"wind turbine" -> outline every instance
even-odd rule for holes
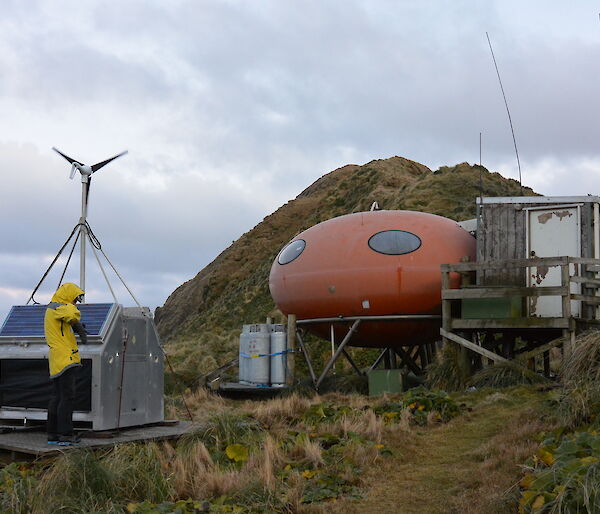
[[[82,163],[70,157],[53,146],[53,150],[59,154],[71,164],[71,170],[69,178],[73,179],[76,171],[80,171],[82,186],[82,200],[81,217],[79,222],[80,238],[80,288],[85,291],[85,260],[86,248],[87,226],[86,222],[87,218],[88,197],[91,185],[91,175],[112,161],[128,153],[129,152],[125,151],[108,159],[90,166]]]

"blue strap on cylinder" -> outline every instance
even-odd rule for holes
[[[292,353],[295,351],[293,350],[290,349],[279,352],[266,354],[248,354],[241,352],[238,354],[242,357],[248,358],[269,357],[281,355],[283,355],[287,353]]]

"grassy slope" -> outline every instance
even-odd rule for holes
[[[127,512],[192,512],[191,508],[183,511],[171,503],[156,509],[144,502],[211,501],[215,512],[371,513],[376,512],[425,513],[514,513],[518,491],[513,487],[523,475],[519,466],[535,453],[539,433],[553,428],[547,420],[550,408],[545,401],[552,394],[530,386],[508,388],[499,393],[489,389],[457,397],[473,409],[441,425],[431,417],[426,425],[416,425],[415,411],[405,407],[399,417],[380,417],[373,411],[399,401],[401,397],[373,398],[357,395],[332,394],[309,397],[294,395],[263,402],[225,400],[203,389],[187,394],[187,402],[197,420],[205,421],[196,432],[175,445],[170,442],[122,445],[96,452],[75,450],[67,452],[52,463],[17,463],[0,470],[0,512],[123,512],[130,502]],[[249,453],[237,465],[227,453],[228,445],[242,445]],[[171,415],[186,416],[180,405],[170,404]],[[219,500],[231,504],[219,509]],[[232,510],[235,503],[241,510]]]
[[[443,167],[433,172],[421,164],[399,157],[373,161],[362,166],[348,165],[328,173],[237,240],[193,278],[176,289],[156,314],[157,324],[162,340],[169,342],[176,366],[181,370],[207,371],[235,356],[238,334],[243,323],[258,322],[268,315],[277,316],[277,311],[271,299],[268,288],[268,276],[272,262],[282,246],[300,232],[321,221],[352,212],[368,210],[373,201],[377,201],[381,208],[417,210],[443,215],[458,220],[472,218],[475,214],[475,199],[479,192],[480,170],[483,176],[483,193],[487,196],[508,196],[521,194],[518,183],[482,168],[465,163],[452,167]],[[523,188],[523,195],[535,194],[528,188]]]
[[[475,405],[473,411],[438,427],[412,431],[411,435],[395,433],[386,441],[397,455],[368,470],[366,480],[371,486],[365,499],[341,502],[333,512],[365,512],[440,513],[498,513],[515,511],[514,497],[510,490],[521,478],[520,465],[533,455],[538,445],[537,439],[541,431],[549,428],[543,420],[545,394],[529,388],[514,388],[495,394],[490,390],[479,393],[476,401],[466,400]]]
[[[425,514],[448,513],[498,514],[514,512],[519,490],[516,486],[523,474],[521,466],[534,454],[539,444],[541,434],[555,428],[548,401],[554,393],[538,386],[519,386],[500,390],[484,389],[471,393],[462,393],[454,398],[465,403],[469,410],[445,424],[425,426],[387,425],[382,434],[382,443],[393,452],[392,456],[379,458],[376,462],[367,466],[361,474],[361,486],[365,492],[362,499],[343,499],[324,505],[304,505],[300,512],[315,513],[359,513],[400,512],[404,514],[421,513]],[[285,400],[273,400],[259,403],[224,400],[199,391],[188,396],[188,402],[196,416],[204,418],[224,410],[253,413],[260,411],[265,419],[273,418]],[[326,401],[339,405],[351,405],[359,412],[368,405],[372,406],[382,402],[382,398],[371,398],[354,395],[331,394],[309,400],[313,402]],[[185,416],[184,411],[180,408],[173,415]],[[278,430],[285,431],[283,424]]]

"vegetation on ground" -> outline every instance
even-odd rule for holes
[[[379,461],[394,454],[385,442],[388,435],[415,426],[437,425],[459,414],[461,407],[445,393],[419,390],[400,396],[371,400],[365,396],[336,394],[309,398],[294,395],[265,402],[248,402],[236,405],[205,392],[189,395],[189,405],[196,411],[213,402],[213,410],[199,427],[176,443],[127,444],[96,452],[81,450],[70,451],[56,459],[51,466],[18,464],[5,467],[0,474],[0,510],[18,512],[140,512],[184,512],[204,508],[211,512],[309,512],[321,503],[344,498],[361,498],[365,491],[362,475]]]
[[[560,374],[562,389],[557,390],[552,400],[551,409],[556,413],[559,426],[555,431],[549,433],[533,457],[528,461],[526,471],[520,483],[521,491],[519,510],[524,513],[566,513],[577,512],[594,513],[600,511],[600,333],[596,330],[583,334],[576,339],[570,354],[566,355]]]
[[[543,441],[533,458],[529,462],[526,472],[520,483],[522,491],[518,510],[523,513],[566,513],[581,512],[594,513],[600,511],[600,432],[596,430],[577,431],[571,434],[563,435],[564,429],[561,429]]]

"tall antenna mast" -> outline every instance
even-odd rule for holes
[[[69,178],[73,179],[77,170],[81,173],[82,193],[82,197],[81,216],[79,221],[80,243],[80,288],[85,291],[85,271],[86,249],[86,240],[88,236],[88,227],[87,220],[88,202],[91,185],[91,175],[112,161],[128,153],[125,151],[106,160],[95,164],[91,166],[83,164],[70,157],[53,147],[53,150],[69,162],[72,166]]]
[[[522,185],[521,168],[515,135],[512,120],[502,82],[497,64],[492,47],[488,32],[486,30],[486,35],[491,53],[496,71],[508,116],[510,126],[514,145],[518,167],[519,177],[519,182],[521,190],[521,195],[523,194]]]

